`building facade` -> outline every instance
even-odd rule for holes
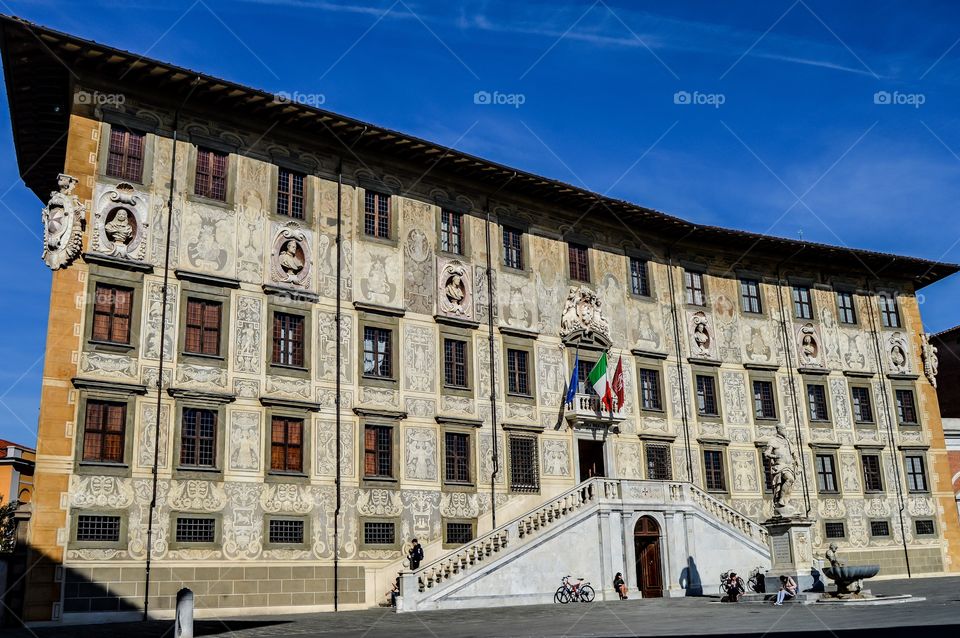
[[[960,516],[960,395],[958,391],[960,387],[960,325],[931,336],[930,343],[938,350],[937,354],[940,363],[937,376],[938,382],[938,398],[948,454],[952,486],[957,504],[957,511]]]
[[[36,453],[35,449],[6,440],[0,440],[0,504],[5,505],[13,501],[18,501],[22,503],[28,503],[32,500],[34,470]]]
[[[811,518],[815,553],[837,541],[853,561],[881,562],[885,574],[957,569],[960,539],[954,508],[929,346],[923,338],[916,289],[957,271],[954,266],[704,227],[472,157],[413,138],[6,17],[2,25],[4,67],[23,180],[43,199],[46,261],[53,271],[31,538],[34,563],[23,618],[37,622],[143,609],[148,544],[151,548],[150,609],[170,612],[177,589],[190,583],[202,609],[333,608],[335,547],[338,608],[374,606],[403,564],[404,549],[417,536],[432,559],[590,477],[690,481],[756,522],[773,514],[762,450],[780,423],[788,427],[799,465],[793,504]],[[604,351],[612,368],[622,363],[625,402],[613,411],[599,409],[585,378]],[[578,387],[567,405],[568,381],[575,373]]]

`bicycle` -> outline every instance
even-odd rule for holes
[[[563,604],[571,602],[592,602],[595,598],[595,591],[589,583],[582,578],[578,578],[576,583],[571,583],[569,575],[562,578],[561,585],[555,593],[554,601]]]
[[[747,582],[748,589],[756,593],[765,593],[765,581],[763,573],[765,569],[761,566],[759,566],[752,570]]]
[[[719,593],[722,600],[728,596],[729,580],[731,573],[734,573],[733,570],[729,570],[722,573],[720,577]],[[739,586],[741,591],[746,591],[746,589],[743,580],[740,576],[737,576],[737,583]]]

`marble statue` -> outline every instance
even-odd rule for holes
[[[802,367],[815,366],[820,366],[819,355],[819,346],[815,330],[812,324],[806,324],[800,328],[800,338],[799,351]]]
[[[470,278],[468,265],[456,260],[452,260],[440,264],[438,279],[439,294],[438,299],[438,307],[441,314],[456,317],[470,318],[472,304],[468,287]]]
[[[931,343],[929,333],[921,333],[921,351],[924,373],[931,385],[936,389],[939,360],[938,362],[938,348]]]
[[[73,193],[78,180],[70,175],[59,174],[57,180],[58,190],[51,193],[47,206],[42,211],[42,221],[44,228],[44,248],[42,256],[45,262],[53,271],[69,264],[80,252],[82,245],[82,236],[85,217],[85,208],[78,196]]]
[[[693,315],[692,321],[693,325],[692,344],[693,356],[702,357],[707,357],[711,356],[711,343],[712,341],[708,325],[708,321],[704,312],[698,312]]]
[[[789,501],[797,474],[797,462],[788,439],[786,427],[782,424],[778,424],[776,428],[776,435],[767,444],[763,452],[764,459],[769,462],[774,503],[774,511],[776,516],[787,518],[794,514],[794,510]]]

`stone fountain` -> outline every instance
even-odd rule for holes
[[[868,565],[848,566],[837,557],[838,546],[832,542],[825,556],[830,561],[830,566],[823,569],[824,574],[835,582],[837,588],[836,592],[829,592],[823,596],[841,599],[852,598],[863,598],[872,597],[869,591],[864,592],[863,581],[877,575],[880,570],[880,566],[874,564]]]

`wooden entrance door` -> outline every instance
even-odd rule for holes
[[[663,585],[660,551],[660,529],[658,524],[652,517],[644,516],[637,523],[635,529],[635,550],[638,587],[644,598],[662,597]]]
[[[583,481],[589,478],[605,476],[604,451],[604,442],[585,439],[579,439],[578,444],[579,467],[580,471],[579,480]]]

